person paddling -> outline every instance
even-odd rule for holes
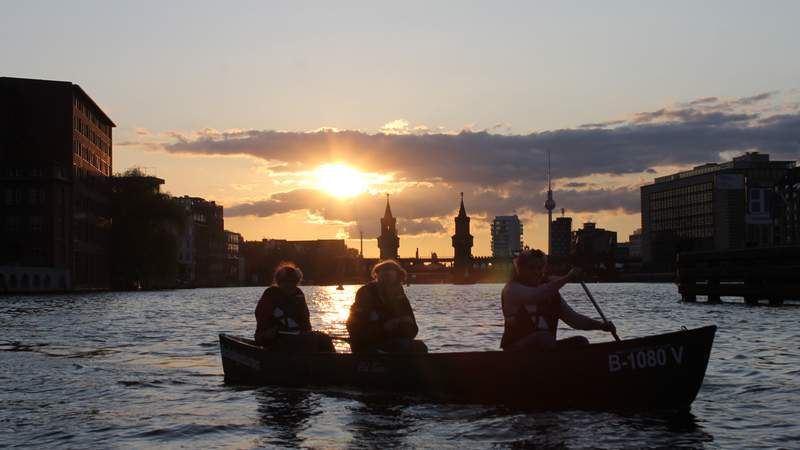
[[[514,260],[515,275],[503,288],[501,296],[502,311],[505,319],[505,327],[500,346],[505,350],[548,350],[564,346],[587,345],[589,340],[581,335],[560,340],[556,339],[558,320],[562,320],[573,328],[581,330],[601,330],[614,333],[616,329],[612,322],[602,322],[585,316],[574,311],[560,295],[559,290],[569,281],[576,279],[580,276],[580,270],[573,267],[566,276],[549,279],[545,276],[546,256],[539,250],[524,250]]]
[[[375,351],[384,352],[406,352],[423,353],[427,352],[427,347],[422,341],[414,339],[419,331],[413,311],[402,285],[406,278],[406,272],[396,261],[387,260],[377,264],[372,270],[373,281],[363,286],[357,291],[355,300],[350,309],[350,314],[346,324],[351,340],[351,348],[354,353]]]
[[[256,344],[278,351],[315,352],[335,352],[331,338],[322,333],[312,331],[310,320],[310,315],[303,292],[297,287],[302,279],[302,272],[295,264],[288,262],[282,262],[276,269],[273,276],[273,284],[265,290],[260,299],[255,311],[257,326],[255,334]]]

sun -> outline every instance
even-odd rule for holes
[[[344,164],[339,163],[322,165],[314,171],[315,183],[317,188],[340,198],[347,198],[352,197],[367,191],[369,184],[368,176],[358,170]]]

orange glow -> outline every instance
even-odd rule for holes
[[[337,163],[320,166],[314,173],[315,183],[317,188],[337,197],[344,198],[348,198],[366,192],[370,184],[370,177],[366,174],[344,164]]]
[[[335,196],[343,198],[353,197],[366,191],[369,183],[366,176],[359,171],[346,165],[345,164],[327,164],[320,167],[315,171],[316,185],[319,189],[323,190]]]

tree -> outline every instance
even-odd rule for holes
[[[185,217],[184,209],[167,195],[159,192],[159,187],[163,180],[146,175],[137,169],[132,169],[121,175],[113,176],[112,183],[112,282],[115,289],[129,289],[139,287],[148,289],[173,287],[176,283],[178,271],[178,234],[183,230]]]

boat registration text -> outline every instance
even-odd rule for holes
[[[679,346],[666,345],[657,347],[643,348],[608,354],[608,360],[609,372],[616,372],[624,370],[635,370],[662,367],[669,365],[682,365],[684,358],[684,346]]]

